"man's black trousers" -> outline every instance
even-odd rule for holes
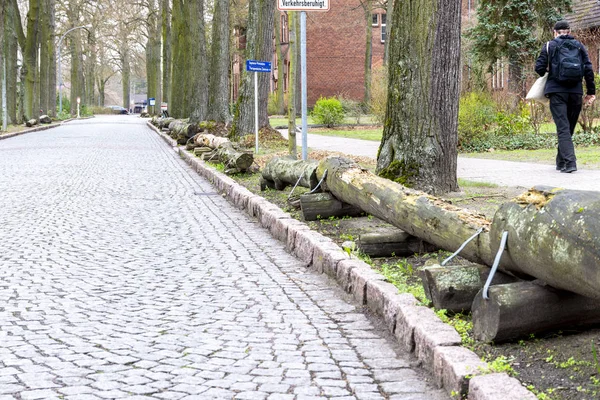
[[[570,93],[553,93],[549,95],[550,99],[550,109],[556,126],[558,138],[558,151],[556,161],[557,167],[576,167],[576,160],[572,138],[582,107],[582,95]]]

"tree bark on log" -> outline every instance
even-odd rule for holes
[[[217,155],[220,161],[224,163],[225,167],[228,169],[236,169],[240,172],[246,171],[252,165],[254,161],[253,154],[248,152],[241,152],[235,149],[230,141],[222,144],[218,146],[217,151]]]
[[[600,324],[600,305],[597,300],[581,296],[570,292],[562,291],[546,286],[541,286],[533,282],[518,282],[516,283],[493,286],[489,291],[489,300],[483,299],[480,292],[476,297],[472,307],[473,321],[473,332],[476,339],[485,342],[501,342],[506,341],[534,333],[539,333],[551,330],[581,328]]]
[[[395,256],[402,257],[411,256],[416,253],[430,252],[438,250],[439,248],[403,231],[400,230],[392,232],[380,232],[361,234],[357,242],[358,249],[363,253],[372,257],[388,257]]]
[[[229,139],[223,137],[219,137],[211,134],[201,134],[196,137],[195,141],[199,146],[208,147],[213,148],[211,149],[216,149],[223,144],[230,143]]]
[[[184,120],[177,120],[172,122],[169,126],[170,132],[171,137],[177,140],[178,144],[184,144],[198,132],[199,130],[198,124],[190,123]]]
[[[318,164],[316,161],[303,161],[285,157],[275,158],[268,162],[262,172],[262,176],[266,186],[273,187],[278,190],[282,190],[289,185],[294,185],[299,181],[298,185],[306,188],[313,189],[317,186],[318,182],[316,175],[316,171]]]
[[[431,301],[436,309],[445,309],[454,312],[466,312],[470,311],[474,300],[477,295],[484,286],[491,270],[489,267],[478,264],[473,264],[469,265],[463,265],[444,267],[437,265],[423,268],[422,275],[423,284],[427,298]],[[518,278],[498,272],[494,276],[492,283],[494,285],[517,282]]]
[[[362,215],[362,211],[358,208],[342,202],[338,200],[330,193],[317,193],[313,194],[300,195],[300,204],[304,221],[314,221],[320,219],[326,219],[330,217],[340,217],[349,216],[354,217]]]
[[[171,123],[175,121],[175,119],[171,117],[167,118],[159,118],[158,121],[158,125],[157,125],[160,129],[167,128],[168,128]]]
[[[503,204],[495,215],[491,231],[492,235],[501,235],[503,231],[508,231],[507,251],[506,258],[513,261],[509,271],[531,275],[544,281],[555,288],[567,290],[592,298],[600,299],[600,236],[600,193],[559,189],[542,186],[538,186],[511,202]]]
[[[491,238],[487,231],[491,222],[480,215],[456,207],[442,200],[422,192],[410,189],[387,179],[379,177],[346,158],[330,157],[320,162],[317,171],[317,178],[321,178],[327,170],[323,191],[329,191],[339,200],[358,207],[364,211],[381,219],[409,233],[445,250],[454,251],[458,248],[479,229],[483,228],[484,232],[466,246],[460,255],[470,261],[481,264],[492,265],[495,254],[491,254],[490,243]]]

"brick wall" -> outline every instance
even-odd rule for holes
[[[311,107],[321,95],[327,97],[341,95],[359,101],[363,100],[364,92],[364,72],[366,29],[366,22],[363,10],[358,0],[331,0],[330,12],[307,12],[307,64],[308,86],[308,102]],[[373,26],[373,55],[372,66],[382,65],[384,45],[381,41],[381,25]],[[385,10],[379,10],[380,14]]]

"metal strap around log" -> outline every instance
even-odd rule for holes
[[[504,231],[502,237],[501,242],[492,267],[490,273],[482,291],[482,295],[485,300],[489,300],[488,291],[492,281],[495,275],[503,253],[505,249],[508,235],[508,231]]]
[[[296,183],[293,187],[289,195],[288,196],[288,200],[291,198],[293,193],[300,182],[302,178],[308,167],[307,165],[300,175]]]
[[[483,232],[484,228],[482,227],[473,235],[462,244],[457,251],[450,256],[441,263],[441,266],[444,266],[455,257],[473,240],[477,237]]]
[[[313,189],[308,193],[311,194],[312,194],[316,192],[319,188],[325,179],[326,179],[328,170],[326,168],[323,175],[323,176],[314,189]]]

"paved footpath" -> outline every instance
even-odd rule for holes
[[[428,383],[428,377],[403,353],[377,324],[322,275],[312,274],[254,221],[230,205],[207,182],[193,173],[141,119],[131,116],[116,116],[69,123],[59,128],[0,141],[0,399],[352,399],[443,400],[449,397]]]
[[[545,185],[570,189],[600,191],[600,170],[590,170],[581,165],[578,172],[570,174],[565,174],[555,170],[555,166],[550,164],[542,164],[459,157],[458,159],[457,174],[459,178],[475,181],[493,183],[502,186],[512,186],[528,188],[538,185]],[[308,147],[315,149],[337,151],[352,155],[376,158],[380,142],[310,134],[308,134]],[[279,131],[287,138],[287,129]],[[297,140],[300,144],[300,134]],[[551,164],[554,160],[549,160]]]

